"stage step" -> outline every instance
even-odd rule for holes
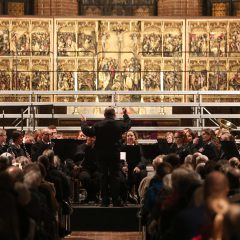
[[[84,205],[75,205],[73,213],[71,216],[71,230],[74,231],[138,231],[139,225],[139,220],[137,216],[139,209],[139,205],[134,205],[122,207],[111,207],[113,206],[107,207],[92,206]]]

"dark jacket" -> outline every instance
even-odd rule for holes
[[[139,145],[123,145],[121,148],[121,152],[126,152],[126,159],[128,166],[129,170],[132,171],[135,167],[139,167],[142,171],[142,169],[146,169],[146,162],[142,155],[141,146]]]
[[[99,153],[108,153],[115,152],[120,150],[120,139],[122,138],[122,134],[130,129],[131,125],[131,121],[128,115],[124,113],[123,117],[123,121],[119,120],[115,120],[114,118],[106,118],[103,120],[94,124],[92,127],[88,127],[87,122],[82,122],[81,124],[81,128],[83,132],[86,136],[96,136],[96,143],[95,141],[96,151]]]
[[[80,165],[82,166],[83,170],[88,170],[86,171],[92,172],[96,171],[98,168],[96,157],[96,155],[95,146],[89,145],[85,143],[83,143],[77,147],[76,155],[74,160],[75,164]]]
[[[47,149],[52,149],[53,146],[51,144],[47,144],[40,140],[41,141],[39,141],[32,145],[31,150],[31,155],[32,161],[37,161],[38,157]]]

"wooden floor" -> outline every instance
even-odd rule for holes
[[[142,233],[136,232],[72,232],[72,234],[64,238],[64,240],[140,240],[142,239],[141,234]]]

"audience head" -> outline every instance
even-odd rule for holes
[[[23,172],[19,167],[13,166],[11,166],[7,168],[6,171],[9,175],[14,183],[17,182],[23,182],[24,177]]]
[[[46,155],[43,155],[39,156],[37,161],[45,167],[45,168],[47,172],[50,166],[49,159]]]
[[[116,116],[115,109],[112,107],[107,107],[104,112],[104,117],[107,118],[115,118]]]
[[[239,168],[240,164],[239,159],[235,157],[233,157],[229,159],[229,163],[231,167],[235,168]]]
[[[201,185],[201,179],[199,175],[193,171],[190,170],[185,168],[176,168],[172,173],[172,185],[174,190],[181,194],[188,194],[184,197],[187,197],[188,195],[189,199],[188,199],[189,201],[192,193],[193,195],[194,190]]]
[[[228,194],[229,190],[229,185],[227,177],[222,173],[218,171],[213,171],[207,175],[204,184],[204,195],[205,199],[209,198],[210,197],[215,197],[226,198]]]
[[[7,169],[7,167],[11,166],[13,158],[13,156],[9,153],[6,152],[6,153],[1,154],[0,157],[0,171],[3,171]]]
[[[161,179],[166,175],[171,173],[172,171],[172,167],[169,163],[165,162],[161,162],[158,166],[157,164],[156,171],[156,176],[160,178]]]
[[[31,162],[28,158],[24,156],[19,156],[21,157],[18,157],[14,160],[16,161],[15,165],[18,165],[19,168],[24,169],[27,165],[31,163]]]
[[[54,165],[54,151],[50,149],[46,149],[43,153],[43,155],[47,156],[49,161],[50,165]]]
[[[152,165],[154,169],[155,171],[156,169],[159,164],[163,162],[163,157],[164,159],[165,155],[160,155],[156,157],[155,157],[152,162]]]
[[[186,156],[184,160],[184,163],[187,164],[191,164],[192,166],[193,162],[192,164],[193,156],[194,155],[190,155],[190,154]]]
[[[6,131],[4,129],[0,129],[0,146],[6,143],[7,135],[6,136]]]
[[[28,187],[29,189],[33,189],[38,188],[42,180],[42,177],[41,172],[39,167],[36,163],[32,163],[28,165],[27,165],[24,170],[24,182]]]
[[[202,154],[196,157],[196,165],[197,165],[201,163],[206,163],[208,161],[208,157],[206,155],[202,155]]]
[[[179,155],[175,154],[176,153],[172,153],[170,154],[169,154],[164,157],[164,161],[165,161],[172,165],[173,168],[177,168],[180,164],[180,159]]]

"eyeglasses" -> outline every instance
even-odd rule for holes
[[[179,138],[183,138],[181,137],[177,136],[179,137],[174,137],[174,139]]]

